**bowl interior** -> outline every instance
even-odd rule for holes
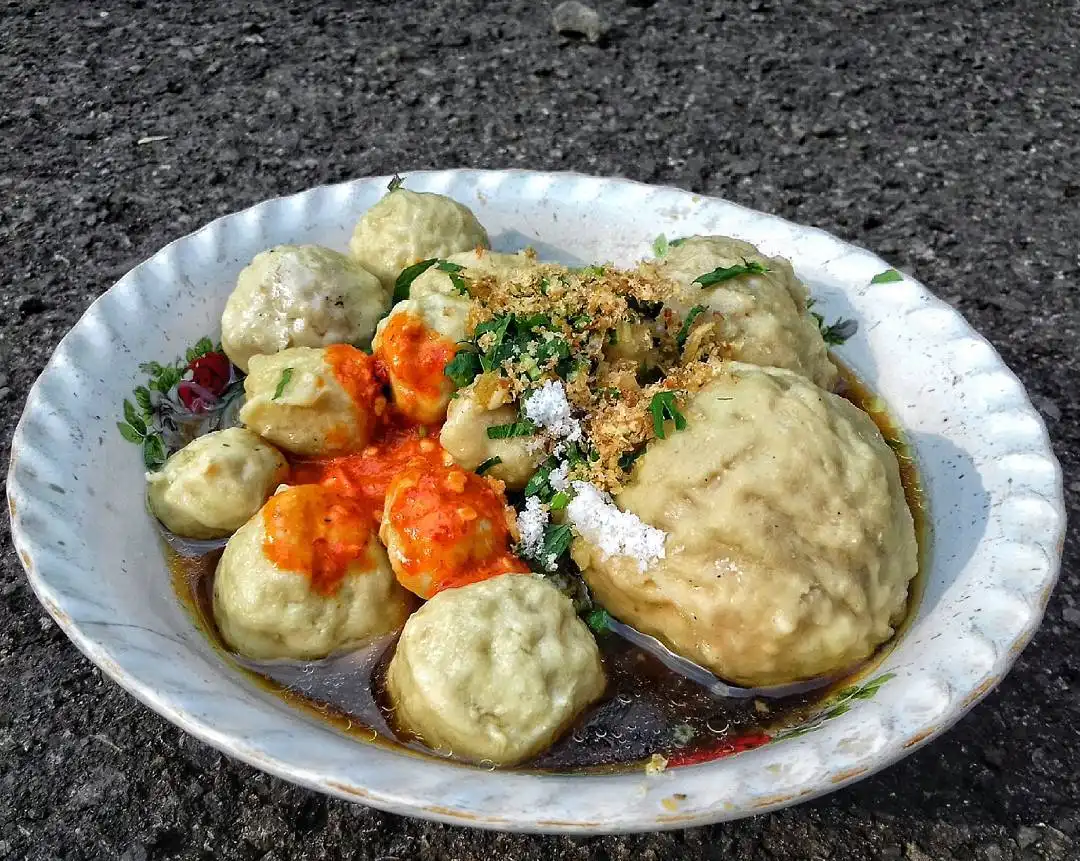
[[[887,404],[910,438],[929,503],[925,593],[910,627],[876,672],[894,673],[892,681],[817,729],[734,757],[649,777],[639,774],[582,777],[489,772],[362,743],[287,706],[231,668],[196,628],[174,596],[156,533],[143,505],[143,468],[137,449],[122,439],[115,425],[145,361],[171,361],[202,336],[218,339],[221,310],[239,272],[256,253],[276,244],[316,242],[343,250],[358,215],[384,193],[387,177],[320,188],[228,216],[168,246],[129,274],[95,303],[63,342],[30,396],[12,447],[9,493],[15,542],[39,598],[77,645],[119,683],[175,723],[234,756],[302,784],[388,809],[462,823],[512,829],[587,831],[645,830],[733,818],[819,794],[883,766],[948,726],[997,682],[1036,628],[1055,576],[1063,527],[1060,476],[1042,424],[1017,381],[986,342],[913,280],[871,285],[888,264],[833,237],[718,200],[626,182],[556,174],[452,171],[408,174],[408,188],[448,193],[472,208],[500,251],[534,246],[542,257],[571,264],[601,261],[629,264],[648,255],[657,234],[719,233],[740,237],[790,259],[828,317],[854,317],[860,332],[837,353]]]

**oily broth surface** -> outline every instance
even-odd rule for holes
[[[919,574],[910,586],[907,613],[896,635],[852,676],[810,694],[779,701],[712,701],[698,685],[670,671],[649,655],[608,632],[598,640],[609,682],[604,698],[581,716],[574,726],[550,748],[518,768],[548,771],[607,771],[637,768],[653,754],[692,760],[697,754],[706,759],[711,748],[719,755],[739,748],[740,739],[762,739],[765,730],[800,724],[833,692],[862,676],[897,643],[920,600],[927,547],[924,502],[913,459],[901,445],[894,445],[909,508],[914,516],[920,552]],[[433,755],[420,741],[398,731],[381,682],[397,637],[386,637],[362,649],[316,661],[255,661],[229,653],[214,624],[211,603],[214,572],[221,550],[196,559],[182,557],[165,547],[174,589],[199,626],[232,664],[288,703],[362,740],[422,755]],[[843,367],[839,393],[871,415],[887,440],[899,440],[899,429],[874,395]]]

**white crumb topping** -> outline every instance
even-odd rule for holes
[[[568,475],[569,471],[569,464],[565,461],[560,463],[557,467],[550,472],[548,481],[553,490],[557,492],[564,492],[568,490],[570,486]]]
[[[664,558],[666,533],[645,523],[632,513],[620,510],[609,496],[590,483],[582,481],[573,481],[573,488],[575,493],[566,510],[567,516],[581,537],[598,547],[606,556],[627,556],[636,560],[640,570],[644,571],[652,561]]]
[[[570,442],[580,441],[582,437],[581,423],[574,417],[562,381],[550,381],[545,382],[524,401],[525,416],[536,424],[546,429],[556,438]]]
[[[517,524],[520,535],[520,544],[524,553],[536,559],[540,558],[543,550],[545,529],[548,522],[548,511],[541,503],[538,497],[531,496],[527,498],[525,508],[517,514]]]

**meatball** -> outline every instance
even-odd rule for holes
[[[230,428],[200,436],[168,458],[161,470],[147,474],[149,506],[154,515],[173,533],[195,539],[209,539],[228,535],[238,529],[255,514],[288,472],[288,465],[280,452],[252,432],[241,428]]]
[[[373,513],[353,500],[314,484],[283,489],[229,539],[216,571],[213,595],[213,613],[222,637],[231,649],[253,659],[288,658],[306,660],[320,658],[339,650],[357,646],[400,627],[416,602],[395,580],[386,555],[375,534]]]
[[[257,255],[240,274],[222,316],[222,347],[232,362],[246,372],[250,358],[255,355],[270,355],[293,346],[319,347],[335,343],[347,343],[364,346],[370,343],[376,323],[389,308],[390,295],[377,278],[348,256],[317,245],[282,245]]]
[[[246,400],[238,415],[242,423],[289,452],[308,456],[339,454],[360,449],[368,443],[378,411],[385,407],[374,372],[374,359],[349,345],[333,345],[322,349],[301,347],[291,348],[270,356],[253,356],[244,384]]]
[[[539,266],[535,259],[522,253],[512,254],[495,252],[482,249],[474,249],[448,256],[447,262],[463,267],[465,278],[493,277],[502,283]],[[410,298],[420,298],[433,292],[445,295],[460,295],[448,273],[436,267],[431,267],[416,278],[411,285]]]
[[[486,432],[489,427],[513,423],[518,420],[518,410],[507,402],[507,394],[502,386],[487,384],[489,375],[485,375],[472,384],[458,391],[457,397],[450,401],[445,421],[440,433],[440,443],[458,465],[468,470],[474,470],[490,458],[499,458],[498,462],[486,471],[485,475],[501,480],[512,489],[523,489],[544,457],[544,452],[534,439],[520,437],[500,439],[489,439]]]
[[[528,567],[510,553],[510,524],[514,522],[513,512],[503,496],[501,483],[454,466],[438,466],[427,462],[408,467],[389,484],[385,499],[380,535],[386,547],[397,578],[404,587],[426,599],[444,589],[456,587],[509,572],[528,572]]]
[[[654,441],[637,461],[631,483],[615,497],[618,506],[666,533],[665,556],[642,570],[634,559],[605,555],[579,538],[571,550],[597,600],[619,619],[661,639],[676,652],[737,683],[754,686],[784,683],[849,669],[889,638],[906,609],[909,582],[916,575],[918,554],[913,518],[906,504],[897,461],[870,417],[852,404],[790,371],[729,363],[684,406],[686,428]]]
[[[724,357],[748,363],[789,369],[806,377],[824,388],[833,388],[839,374],[830,359],[818,325],[808,311],[808,290],[796,277],[789,263],[785,259],[764,257],[752,244],[722,236],[695,236],[670,249],[660,265],[644,264],[674,281],[681,288],[664,303],[683,321],[694,306],[703,306],[706,312],[697,319],[698,324],[710,324],[709,341],[721,349]],[[709,287],[694,283],[695,279],[720,267],[729,267],[755,261],[768,269],[766,273],[741,275]],[[694,339],[688,339],[686,353],[690,354],[699,348]]]
[[[418,423],[434,423],[443,420],[455,385],[444,373],[446,366],[456,355],[458,341],[466,338],[466,320],[470,302],[459,295],[447,295],[440,292],[430,292],[416,298],[400,301],[379,325],[374,341],[374,353],[385,364],[395,404],[404,415]]]
[[[376,275],[387,291],[392,291],[396,278],[404,268],[425,259],[446,257],[457,252],[490,247],[487,233],[467,207],[444,195],[414,192],[400,187],[387,194],[364,214],[355,227],[350,243],[350,253],[363,267]]]
[[[585,625],[577,618],[570,600],[551,585],[534,577],[508,575],[440,593],[412,616],[406,624],[388,669],[387,686],[400,727],[433,748],[470,761],[512,766],[541,752],[559,737],[585,708],[602,696],[606,682],[596,643]]]

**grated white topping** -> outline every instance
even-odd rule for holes
[[[568,475],[569,471],[569,463],[564,461],[560,463],[557,467],[550,472],[548,480],[551,487],[557,492],[564,492],[568,490],[570,486]]]
[[[575,495],[566,508],[567,516],[579,535],[597,547],[607,556],[627,556],[636,560],[640,570],[644,571],[652,561],[664,558],[666,533],[645,523],[632,513],[620,510],[608,495],[590,483],[582,481],[573,481]]]
[[[567,398],[562,381],[546,381],[524,401],[525,416],[536,424],[548,430],[554,437],[569,442],[581,441],[582,429],[580,423],[572,414],[572,409]]]
[[[526,499],[525,508],[517,514],[517,524],[520,535],[520,543],[524,552],[534,558],[539,559],[544,547],[543,543],[545,531],[549,516],[547,510],[536,496],[531,496]]]

